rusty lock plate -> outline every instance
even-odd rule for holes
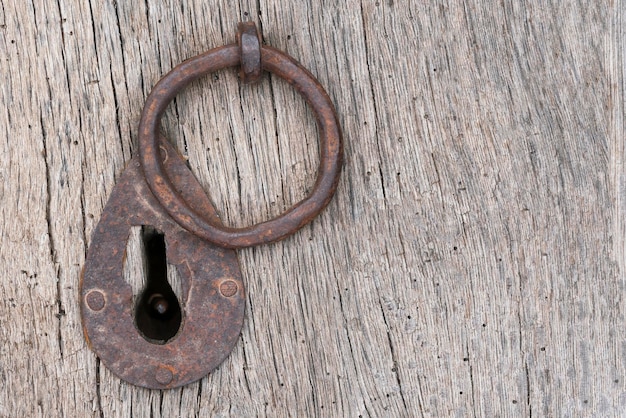
[[[112,192],[92,239],[81,279],[81,311],[85,337],[90,347],[113,373],[132,384],[157,389],[174,388],[202,378],[222,362],[236,343],[243,324],[245,293],[235,249],[277,241],[293,233],[309,222],[327,206],[335,192],[341,170],[343,151],[340,126],[330,98],[316,79],[294,59],[280,51],[261,44],[261,37],[252,21],[238,25],[237,43],[216,48],[180,64],[158,82],[146,100],[139,127],[139,155],[132,159]],[[192,81],[206,74],[235,65],[240,65],[240,78],[245,83],[258,81],[263,69],[286,80],[303,96],[314,112],[320,133],[320,165],[315,185],[307,197],[276,218],[246,228],[228,228],[222,224],[211,201],[176,150],[159,132],[161,115],[175,95]],[[153,253],[147,264],[147,276],[153,270],[164,269],[166,262],[175,268],[181,281],[181,293],[177,299],[167,284],[160,283],[161,288],[146,288],[136,303],[130,284],[123,277],[127,243],[133,227],[149,227],[144,244],[151,248],[154,242],[164,247],[163,253]],[[172,333],[164,337],[163,329]]]
[[[179,386],[200,379],[219,364],[229,354],[238,338],[243,321],[245,299],[239,266],[235,251],[216,246],[190,233],[174,222],[158,203],[146,184],[137,158],[133,158],[114,189],[93,237],[84,271],[81,289],[83,326],[88,343],[108,368],[121,378],[136,385],[152,388],[166,388]],[[180,329],[174,339],[164,344],[154,343],[140,332],[135,321],[136,311],[131,287],[123,278],[126,247],[132,226],[151,225],[165,235],[167,262],[175,266],[182,283],[182,315]],[[195,208],[217,219],[215,210],[204,192],[182,159],[167,141],[161,139],[161,150],[170,178]]]

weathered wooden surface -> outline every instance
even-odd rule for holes
[[[620,416],[626,409],[626,321],[624,315],[626,252],[626,189],[624,173],[624,90],[626,1],[468,1],[421,2],[408,0],[297,2],[255,1],[0,0],[0,130],[0,211],[2,280],[0,284],[0,416],[361,416]],[[238,251],[248,291],[245,326],[234,352],[211,376],[181,389],[161,392],[128,386],[102,367],[83,341],[78,306],[78,281],[90,238],[107,198],[136,145],[136,127],[146,94],[162,75],[179,62],[215,46],[234,41],[236,23],[246,16],[262,24],[265,42],[293,54],[321,80],[338,109],[346,138],[346,164],[337,197],[320,218],[285,242]],[[314,180],[317,160],[316,130],[310,111],[286,83],[267,76],[259,86],[240,86],[234,69],[205,78],[179,96],[164,120],[165,133],[183,151],[228,224],[242,226],[270,218],[303,197]]]

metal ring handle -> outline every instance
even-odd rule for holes
[[[288,81],[303,97],[313,110],[318,124],[320,137],[320,163],[315,184],[309,195],[276,218],[244,228],[230,228],[213,223],[210,218],[194,211],[174,187],[162,163],[158,141],[158,133],[163,112],[177,93],[193,81],[206,74],[240,64],[241,58],[241,49],[239,45],[233,44],[216,48],[179,64],[156,84],[146,101],[139,124],[139,156],[146,180],[151,190],[171,217],[184,228],[204,239],[226,248],[242,248],[272,242],[285,238],[307,224],[326,207],[334,194],[339,180],[343,154],[341,131],[336,113],[328,95],[314,76],[289,55],[268,46],[260,46],[262,68]]]

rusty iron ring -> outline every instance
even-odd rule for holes
[[[255,66],[246,63],[245,58],[255,56],[241,44],[233,44],[219,47],[181,63],[162,78],[155,86],[146,101],[139,125],[139,157],[148,185],[163,207],[176,222],[189,231],[217,245],[228,248],[241,248],[273,242],[287,237],[308,223],[325,208],[333,196],[338,184],[343,156],[342,138],[338,119],[333,105],[327,93],[313,75],[290,56],[274,48],[257,44],[260,51],[260,63],[262,68],[284,79],[298,91],[312,108],[316,118],[320,134],[320,163],[315,184],[308,196],[277,217],[267,221],[243,228],[234,228],[222,226],[192,209],[173,185],[161,161],[158,138],[161,117],[172,99],[191,82],[206,74],[241,64],[244,59],[242,71],[246,72],[244,80],[254,79]],[[249,32],[243,33],[240,26],[238,40],[252,38]]]

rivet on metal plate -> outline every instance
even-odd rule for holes
[[[114,374],[135,385],[159,389],[178,387],[204,377],[224,360],[237,342],[243,323],[245,297],[242,276],[234,249],[276,241],[285,238],[309,222],[327,206],[336,189],[342,165],[342,142],[340,128],[334,108],[326,92],[313,76],[290,56],[263,44],[253,22],[239,23],[237,43],[216,48],[180,64],[158,82],[146,101],[139,126],[139,155],[131,160],[113,191],[93,235],[81,280],[81,309],[85,338],[93,350]],[[165,138],[158,134],[162,114],[174,96],[192,81],[206,74],[235,65],[240,65],[241,80],[246,83],[258,81],[263,69],[288,81],[305,99],[314,111],[320,132],[320,166],[316,183],[309,195],[277,218],[245,228],[230,228],[223,226],[212,203],[179,154]],[[132,229],[140,226],[147,259],[145,288],[136,302],[130,285],[123,276],[127,242]],[[167,263],[174,266],[182,282],[180,295],[175,295],[167,281]]]

